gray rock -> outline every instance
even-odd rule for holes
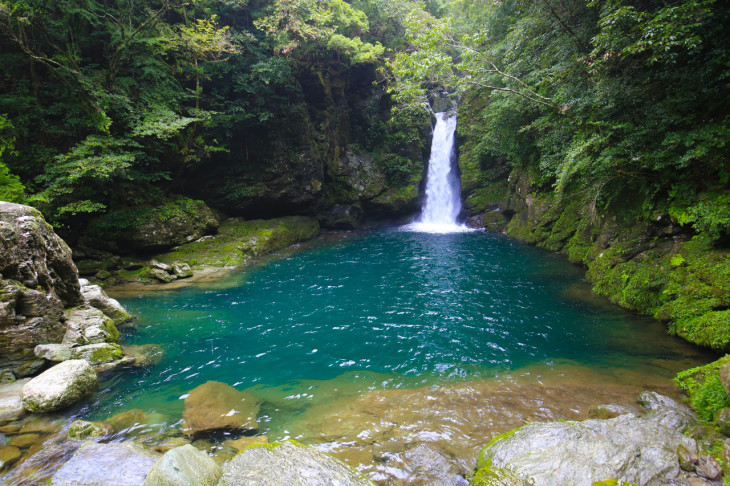
[[[66,324],[67,330],[61,343],[72,346],[102,343],[105,342],[114,342],[118,339],[119,335],[118,331],[111,318],[107,317],[102,311],[92,307],[80,307],[66,311]]]
[[[433,445],[427,444],[420,444],[405,451],[404,456],[405,467],[409,472],[409,482],[416,484],[437,484],[443,486],[468,486],[469,482],[463,477],[471,472],[459,470],[453,457],[451,457],[444,451]]]
[[[699,476],[709,479],[714,480],[719,478],[722,474],[722,470],[719,464],[712,456],[708,455],[704,455],[699,457],[698,463],[696,467],[696,471]]]
[[[90,281],[87,279],[83,278],[79,278],[79,284],[82,289],[84,286],[88,286],[91,285]]]
[[[680,474],[678,451],[680,446],[696,451],[695,441],[654,421],[626,415],[607,420],[588,420],[581,422],[557,422],[529,425],[496,439],[482,450],[477,467],[481,469],[508,469],[524,480],[547,486],[591,486],[594,482],[618,478],[641,485],[656,484],[677,478]]]
[[[165,283],[169,283],[177,278],[173,275],[172,275],[165,271],[158,268],[150,268],[150,275],[156,279]]]
[[[22,392],[23,386],[31,379],[22,379],[8,384],[0,385],[0,424],[20,419],[26,412],[22,403]]]
[[[4,279],[13,279],[32,289],[41,288],[44,293],[58,298],[64,306],[74,305],[82,302],[77,270],[73,262],[71,250],[63,240],[57,236],[38,210],[32,207],[0,201],[0,272]]]
[[[145,486],[216,486],[222,475],[221,468],[205,453],[189,444],[169,450],[152,466],[144,482]]]
[[[638,404],[645,410],[649,412],[644,418],[652,420],[673,429],[684,431],[697,424],[698,420],[695,414],[689,407],[674,400],[669,397],[650,391],[644,391],[639,397]]]
[[[62,344],[43,344],[35,347],[34,352],[36,357],[51,361],[59,362],[68,360],[73,358],[72,350],[71,346]]]
[[[356,471],[338,460],[313,448],[289,441],[260,447],[254,446],[246,448],[226,465],[219,486],[325,486],[373,486],[372,482]]]
[[[119,325],[132,319],[132,317],[117,300],[109,297],[99,285],[87,285],[81,287],[81,291],[84,298],[89,305],[99,310],[112,319],[115,325]]]
[[[98,422],[93,422],[81,420],[76,420],[69,425],[68,434],[68,438],[79,440],[86,439],[90,437],[103,437],[113,432],[110,426],[106,424]]]
[[[11,383],[17,380],[12,370],[8,369],[4,369],[0,371],[0,385],[5,384]]]
[[[47,412],[63,408],[76,402],[96,387],[98,383],[97,374],[86,360],[70,360],[59,363],[29,381],[22,388],[22,400],[25,410],[33,412]]]
[[[45,366],[47,362],[42,359],[34,359],[32,360],[28,360],[24,362],[15,369],[15,374],[19,377],[27,377],[35,375]]]
[[[719,368],[719,376],[724,389],[730,396],[730,363],[723,363]]]
[[[175,276],[180,279],[184,278],[193,277],[193,271],[187,263],[175,263],[171,265],[172,271]]]
[[[150,263],[150,267],[154,269],[158,269],[163,271],[169,273],[173,270],[171,265],[157,261],[158,260],[151,260]]]
[[[82,445],[70,460],[63,465],[52,477],[49,484],[53,486],[140,486],[144,485],[145,477],[160,455],[135,442],[105,443],[86,442]]]
[[[122,358],[111,361],[104,363],[92,363],[92,366],[97,373],[98,374],[106,373],[112,371],[114,371],[127,366],[134,366],[134,359],[129,357],[124,356]]]
[[[730,436],[730,408],[723,408],[717,412],[715,419],[715,424],[720,432],[727,436]]]

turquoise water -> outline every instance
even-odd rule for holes
[[[87,409],[89,418],[104,418],[125,409],[137,408],[169,415],[172,423],[182,414],[182,394],[209,380],[223,381],[239,389],[250,389],[270,402],[264,404],[261,420],[263,430],[285,436],[288,421],[319,400],[380,389],[412,387],[494,377],[530,366],[566,362],[605,370],[626,369],[670,378],[676,370],[672,363],[707,360],[707,355],[665,334],[660,323],[635,316],[590,297],[580,269],[554,254],[536,249],[498,235],[482,233],[433,234],[388,230],[351,235],[335,241],[324,241],[303,251],[283,253],[260,265],[235,274],[215,286],[149,293],[119,300],[138,317],[136,330],[124,336],[125,344],[162,343],[166,353],[162,363],[145,370],[119,374],[106,382]]]

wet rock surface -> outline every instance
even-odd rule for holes
[[[277,486],[285,484],[289,486],[373,486],[373,483],[359,473],[332,457],[311,447],[301,445],[291,441],[259,447],[255,446],[246,449],[225,466],[224,473],[218,485],[257,486]]]
[[[222,474],[221,468],[205,453],[190,445],[185,445],[170,450],[157,460],[148,473],[145,480],[145,486],[216,486]]]

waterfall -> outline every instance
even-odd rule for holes
[[[406,227],[411,230],[438,233],[460,232],[469,230],[465,226],[457,224],[457,218],[461,210],[460,191],[460,182],[456,167],[456,155],[454,145],[454,138],[457,120],[455,115],[450,117],[445,113],[437,113],[433,136],[426,183],[426,193],[421,215],[417,221]]]

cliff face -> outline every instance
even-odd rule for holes
[[[39,344],[60,342],[66,330],[62,320],[64,307],[76,305],[83,302],[76,268],[71,257],[71,251],[64,241],[57,236],[38,210],[24,205],[0,202],[0,368],[11,368],[16,375],[23,376],[34,373],[38,361],[33,352],[34,347]]]
[[[730,349],[730,252],[703,235],[697,235],[689,228],[680,226],[665,212],[657,211],[648,218],[629,200],[611,209],[599,208],[591,197],[579,189],[568,190],[562,194],[556,193],[527,168],[513,169],[502,160],[480,153],[476,142],[478,134],[469,133],[468,127],[462,131],[461,163],[464,206],[469,224],[505,234],[546,249],[564,253],[572,262],[584,265],[595,292],[622,306],[667,322],[670,332],[696,344],[722,350]]]

